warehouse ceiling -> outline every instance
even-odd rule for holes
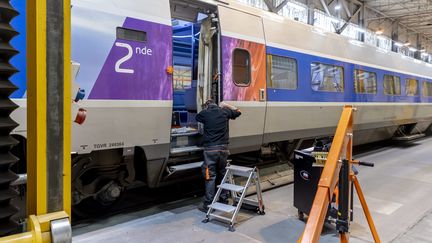
[[[364,0],[363,2],[370,8],[378,11],[384,15],[375,18],[371,18],[367,21],[380,21],[386,18],[391,20],[396,21],[402,26],[406,28],[415,33],[420,33],[427,37],[432,38],[432,0]]]

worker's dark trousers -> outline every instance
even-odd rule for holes
[[[203,202],[204,205],[207,206],[212,203],[216,192],[216,186],[220,184],[225,174],[226,170],[227,163],[227,159],[229,152],[226,145],[218,145],[216,146],[210,146],[204,148],[204,162],[202,168],[202,172],[205,179],[205,194]],[[228,191],[223,190],[220,197],[220,201],[226,201],[228,198]]]

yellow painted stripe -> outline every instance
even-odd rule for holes
[[[27,78],[28,88],[27,101],[28,113],[27,118],[28,134],[28,138],[27,142],[28,146],[27,160],[28,176],[28,189],[27,208],[28,214],[36,214],[38,215],[47,213],[47,204],[46,153],[46,86],[47,82],[46,77],[46,0],[29,0],[27,3]]]
[[[63,149],[64,153],[64,157],[63,159],[64,163],[63,168],[64,168],[63,187],[63,205],[64,211],[68,213],[69,217],[71,214],[71,124],[72,120],[71,115],[71,49],[71,5],[70,0],[64,0],[64,129],[64,145]]]

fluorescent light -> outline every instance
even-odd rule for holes
[[[381,40],[387,40],[387,38],[383,36],[379,35],[376,37]]]
[[[336,10],[340,10],[341,9],[341,5],[340,4],[336,4],[338,5],[335,5],[334,9]]]
[[[380,29],[375,32],[378,36],[379,35],[383,34],[383,30]]]
[[[405,46],[409,46],[411,43],[408,41],[403,44]]]
[[[417,49],[413,47],[409,47],[409,50],[413,52],[417,51]]]
[[[403,45],[403,44],[399,42],[395,42],[394,45],[400,47],[404,46]]]

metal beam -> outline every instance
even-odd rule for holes
[[[282,1],[279,5],[275,7],[276,12],[279,12],[288,2],[288,0],[283,0],[285,1]]]
[[[345,0],[341,0],[342,5],[349,19],[350,18],[351,18],[352,15],[351,14],[346,1]]]
[[[357,8],[357,9],[349,19],[345,22],[343,26],[336,31],[336,33],[341,34],[349,24],[354,17],[360,12],[361,8],[361,6]]]
[[[327,14],[327,15],[332,16],[330,12],[326,2],[324,1],[326,0],[320,0],[320,2],[322,6]]]
[[[314,11],[315,7],[314,4],[314,0],[307,0],[306,2],[308,9],[308,22],[306,22],[310,25],[314,25]]]

